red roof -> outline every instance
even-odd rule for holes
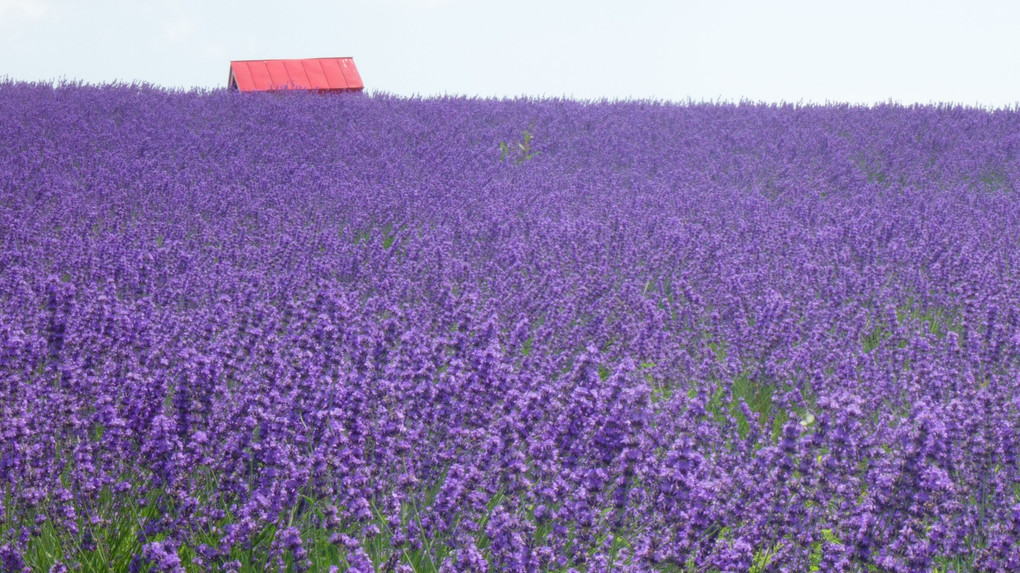
[[[361,91],[364,87],[352,57],[335,58],[231,61],[228,88],[243,91],[296,90],[336,91]]]

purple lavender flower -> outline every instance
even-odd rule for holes
[[[0,383],[0,559],[5,570],[36,569],[43,531],[55,531],[70,554],[54,558],[70,567],[82,551],[111,547],[110,532],[129,522],[144,548],[115,562],[141,569],[307,567],[402,570],[424,563],[448,570],[652,570],[667,567],[744,571],[759,566],[782,570],[927,570],[962,561],[983,570],[1016,570],[1019,396],[1020,350],[1017,135],[1020,113],[946,106],[876,107],[396,98],[250,97],[222,92],[184,94],[137,86],[5,84],[0,91]],[[520,144],[529,148],[512,162],[498,156]]]

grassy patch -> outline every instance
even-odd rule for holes
[[[534,138],[533,125],[529,125],[522,133],[520,142],[510,143],[503,141],[499,142],[499,160],[502,162],[509,158],[513,159],[515,163],[520,164],[539,155],[538,151],[533,149],[533,142]]]

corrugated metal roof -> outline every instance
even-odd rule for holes
[[[361,91],[364,87],[352,57],[338,58],[293,59],[281,60],[253,60],[231,61],[228,88],[246,91],[298,90],[333,91]]]

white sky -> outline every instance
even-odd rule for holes
[[[368,90],[404,95],[565,96],[579,99],[736,100],[803,102],[951,102],[988,107],[1015,106],[1020,100],[1020,1],[867,0],[711,0],[702,2],[654,0],[277,0],[0,0],[0,77],[31,81],[65,79],[97,83],[138,81],[178,88],[226,86],[229,60],[353,56]]]

